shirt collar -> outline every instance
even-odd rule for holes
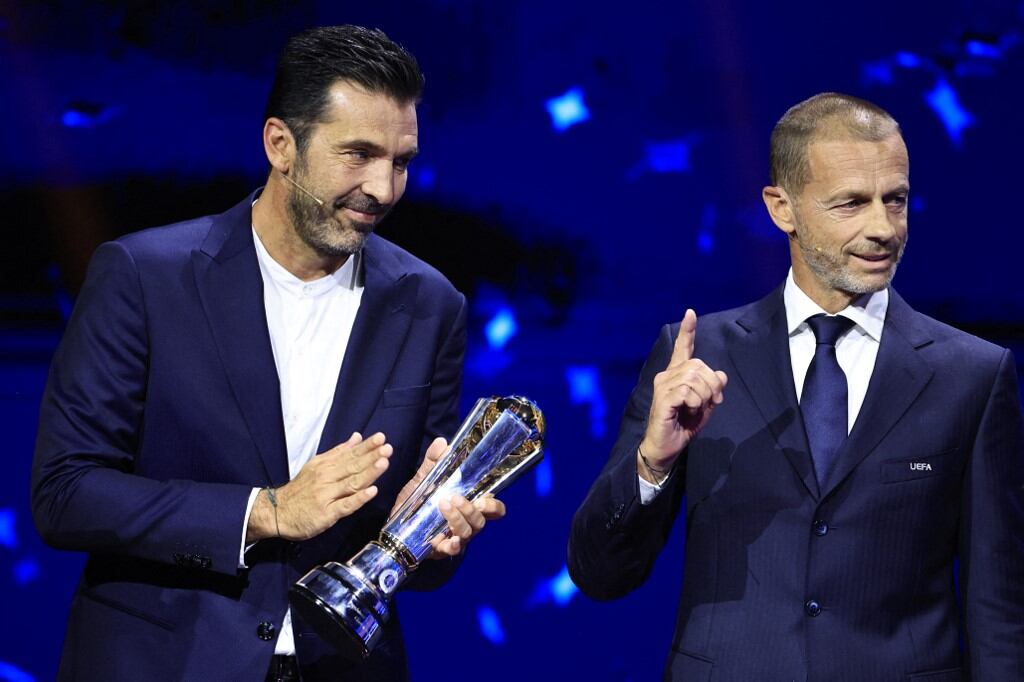
[[[353,291],[360,286],[362,251],[358,252],[346,259],[345,263],[334,272],[318,279],[309,281],[304,281],[294,275],[274,259],[266,249],[253,226],[252,232],[258,258],[262,271],[271,277],[278,284],[288,290],[303,293],[308,296],[318,296],[337,287]]]
[[[877,342],[880,342],[889,300],[888,288],[875,292],[861,295],[848,306],[837,313],[851,320],[864,332]],[[807,319],[816,314],[828,314],[796,285],[791,267],[786,280],[783,294],[787,320],[787,329],[790,336],[797,332]]]

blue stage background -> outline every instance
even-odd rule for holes
[[[674,623],[684,549],[680,523],[647,584],[622,601],[598,604],[577,593],[564,570],[569,521],[609,451],[622,407],[660,325],[678,318],[687,306],[704,313],[754,300],[782,281],[789,261],[786,243],[761,206],[771,126],[788,106],[818,91],[837,90],[866,97],[889,109],[902,124],[912,159],[911,236],[895,286],[924,312],[1012,348],[1024,362],[1024,297],[1021,293],[1022,100],[1024,96],[1024,2],[938,0],[928,4],[870,0],[857,3],[638,0],[609,7],[580,2],[289,2],[11,2],[0,8],[0,112],[0,193],[5,251],[0,276],[0,422],[7,473],[0,482],[0,590],[7,615],[0,643],[0,681],[48,680],[54,676],[69,603],[84,557],[43,547],[28,511],[28,485],[39,400],[48,363],[89,257],[97,243],[137,229],[227,208],[264,180],[260,117],[277,53],[287,35],[311,25],[348,22],[380,27],[416,54],[428,79],[420,112],[420,147],[406,198],[380,231],[440,268],[471,298],[471,340],[465,375],[464,408],[481,395],[519,393],[538,400],[550,422],[546,461],[505,494],[510,516],[474,540],[459,575],[439,592],[399,597],[415,680],[650,680],[659,678]]]

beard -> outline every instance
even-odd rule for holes
[[[293,186],[286,202],[286,211],[299,238],[320,256],[333,258],[346,257],[358,252],[363,248],[376,223],[368,228],[366,224],[336,217],[335,213],[345,207],[382,217],[386,212],[385,207],[372,198],[356,190],[342,198],[320,205],[310,196]],[[303,187],[310,187],[303,165],[297,164],[295,168],[295,181]]]
[[[907,236],[897,245],[884,245],[870,241],[863,241],[848,245],[845,249],[833,247],[809,236],[815,233],[805,225],[798,222],[798,231],[797,242],[805,263],[819,281],[831,289],[854,294],[865,294],[883,290],[889,286],[894,276],[905,249],[907,241]],[[888,255],[893,259],[887,271],[876,273],[866,273],[856,272],[850,264],[851,253],[866,256],[875,256]]]

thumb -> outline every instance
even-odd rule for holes
[[[446,439],[442,437],[437,437],[432,442],[425,453],[424,461],[428,460],[434,463],[445,453],[448,447],[448,443]]]

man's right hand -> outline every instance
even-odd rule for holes
[[[313,538],[333,526],[339,519],[353,514],[376,495],[377,487],[373,484],[387,468],[393,450],[381,432],[365,439],[355,432],[347,441],[311,459],[292,481],[275,490],[277,502],[276,513],[265,489],[259,492],[250,515],[246,536],[246,544],[267,538],[278,537],[295,541]]]
[[[723,402],[723,395],[728,379],[723,371],[714,371],[699,359],[693,357],[697,318],[693,310],[688,308],[681,323],[670,360],[665,370],[657,374],[653,381],[653,395],[645,434],[639,448],[650,467],[637,455],[637,470],[644,479],[656,484],[672,467],[676,459],[698,432],[705,426],[715,407]]]

